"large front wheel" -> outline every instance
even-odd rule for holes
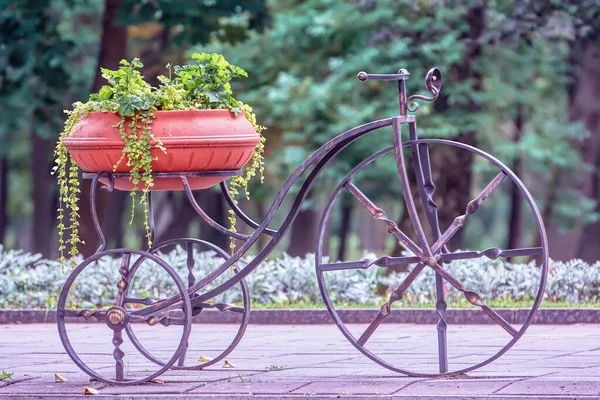
[[[403,143],[406,160],[396,152],[396,160],[403,187],[404,209],[413,212],[411,219],[413,231],[401,230],[395,218],[376,203],[399,204],[396,190],[391,196],[389,187],[373,189],[368,171],[370,165],[387,157],[394,163],[394,146],[384,149],[374,154],[355,167],[337,186],[324,210],[319,228],[316,255],[316,274],[325,304],[342,333],[356,348],[370,359],[391,370],[413,376],[434,376],[464,373],[483,366],[500,357],[521,338],[531,323],[543,297],[548,267],[548,248],[544,226],[539,212],[530,193],[519,178],[501,162],[483,151],[462,143],[438,139],[422,139]],[[341,209],[353,200],[356,207],[365,211],[382,224],[394,241],[406,250],[401,257],[382,253],[378,258],[339,262],[330,262],[326,233],[335,227],[336,205]],[[444,180],[443,166],[433,172],[429,162],[429,150],[436,151],[470,152],[474,164],[480,167],[476,176],[481,183],[476,195],[464,207],[465,211],[447,226],[439,226],[437,200],[434,191],[433,179]],[[356,312],[340,312],[346,296],[344,282],[362,275],[373,278],[367,271],[378,268],[405,268],[406,273],[390,274],[391,286],[383,298],[375,291],[369,295],[374,299],[380,299],[380,306],[362,325],[355,320]],[[502,267],[495,259],[537,261],[539,274],[533,276],[526,296],[531,306],[525,315],[516,315],[489,306],[490,294],[498,293],[492,285],[509,285],[517,271]],[[530,212],[524,218],[530,228],[527,240],[536,244],[531,247],[506,248],[504,243],[490,244],[491,239],[509,231],[486,221],[506,210],[511,197],[508,193],[520,195]],[[394,325],[386,322],[403,322],[398,318],[394,318],[395,308],[415,306],[419,302],[414,295],[425,291],[435,297],[436,328],[419,325]],[[446,297],[473,307],[489,325],[479,327],[475,336],[469,327],[448,324]],[[449,249],[449,240],[470,224],[476,224],[476,241],[481,247],[469,250]],[[411,168],[416,178],[410,186],[415,186],[415,198],[406,187],[406,173]],[[364,192],[358,187],[362,184],[368,188]]]

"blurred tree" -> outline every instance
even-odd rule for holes
[[[265,23],[267,15],[264,0],[239,1],[190,1],[184,2],[172,0],[141,2],[134,0],[121,1],[115,24],[129,27],[129,55],[139,57],[144,63],[143,74],[152,82],[158,83],[156,77],[166,72],[165,67],[167,63],[175,64],[184,62],[183,52],[192,44],[207,42],[212,37],[218,37],[225,42],[237,42],[245,38],[249,29],[258,29]],[[162,207],[170,207],[173,211],[172,216],[157,232],[157,241],[187,236],[191,224],[196,220],[196,213],[181,192],[163,196]],[[123,242],[123,228],[122,217],[127,197],[122,193],[111,193],[109,202],[101,202],[109,207],[104,216],[104,223],[107,236],[118,248]],[[221,224],[226,224],[226,212],[220,195],[212,191],[203,191],[198,195],[200,204]],[[213,230],[201,231],[201,237],[226,248],[226,238],[214,234]],[[88,240],[96,241],[93,237]]]
[[[101,36],[94,77],[90,92],[96,92],[106,83],[101,73],[100,67],[111,69],[117,69],[121,60],[127,58],[127,27],[116,25],[116,17],[124,0],[105,0],[101,28]],[[113,194],[105,191],[99,191],[97,195],[97,210],[99,219],[105,222],[103,226],[108,236],[115,239],[118,244],[122,239],[121,219],[124,210],[125,194],[117,191]],[[98,246],[98,241],[90,210],[90,194],[91,180],[83,180],[81,187],[81,192],[79,204],[80,208],[80,236],[83,242],[79,249],[85,257],[91,256],[96,250]],[[108,204],[114,204],[113,209],[105,212]]]
[[[478,38],[483,28],[482,11],[478,3],[454,1],[451,6],[443,7],[444,2],[374,1],[347,1],[334,3],[320,0],[301,1],[288,0],[269,2],[274,24],[263,34],[252,34],[247,42],[234,47],[215,44],[217,49],[247,69],[253,79],[244,86],[245,100],[256,106],[269,129],[267,136],[281,134],[285,150],[275,154],[273,170],[285,176],[315,149],[337,134],[373,119],[397,114],[397,105],[393,100],[395,87],[381,82],[358,83],[355,78],[358,71],[389,73],[404,67],[418,75],[408,82],[410,93],[423,92],[421,76],[434,65],[439,66],[452,84],[445,87],[442,97],[434,107],[445,108],[452,104],[448,112],[436,113],[431,104],[423,104],[420,111],[420,131],[423,136],[451,137],[473,144],[477,119],[479,76],[471,67],[480,52]],[[449,200],[440,204],[441,218],[445,222],[464,212],[464,205],[468,201],[470,178],[469,160],[458,159],[451,155],[440,153],[435,155],[437,162],[450,162],[454,168],[445,169],[448,185],[443,188],[439,197]],[[292,231],[288,253],[298,255],[314,250],[314,236],[319,199],[314,199],[298,219]],[[321,187],[328,187],[338,179],[341,173],[378,149],[384,142],[372,140],[361,140],[342,155],[321,181]],[[380,162],[377,173],[365,175],[359,186],[375,201],[379,195],[378,186],[390,187],[389,182],[397,181],[394,164]],[[265,54],[274,55],[265,59]]]
[[[600,162],[600,87],[595,85],[600,69],[599,57],[600,37],[600,0],[581,0],[575,3],[552,0],[537,1],[529,0],[520,2],[498,1],[503,14],[498,23],[503,27],[502,36],[514,42],[522,41],[528,46],[527,50],[539,51],[541,47],[535,43],[544,43],[547,51],[535,60],[536,65],[529,65],[527,69],[539,72],[528,79],[535,83],[547,82],[542,101],[533,102],[529,110],[531,114],[541,116],[528,119],[537,122],[538,138],[548,138],[535,143],[529,142],[529,150],[524,151],[539,159],[543,149],[548,157],[543,157],[549,173],[544,181],[547,190],[543,213],[549,227],[549,240],[553,258],[564,260],[580,257],[591,262],[600,259],[597,243],[600,232],[600,191],[598,181]],[[508,19],[515,22],[510,25],[502,22]],[[526,90],[531,95],[534,90]],[[520,101],[524,97],[519,93]]]
[[[22,133],[27,132],[31,143],[30,174],[32,180],[33,218],[35,229],[31,230],[31,250],[49,255],[51,243],[48,238],[54,224],[54,217],[57,206],[55,192],[49,172],[51,167],[55,133],[61,123],[63,102],[72,82],[67,60],[73,45],[72,41],[63,39],[58,30],[60,14],[51,5],[51,1],[8,1],[3,1],[0,13],[0,33],[3,39],[0,61],[0,107],[3,111],[3,117],[0,122],[0,140],[11,145],[2,147],[3,178],[1,182],[2,188],[0,192],[6,194],[8,190],[8,170],[10,166],[10,153],[17,148],[17,143],[28,136]],[[1,221],[6,224],[6,202],[2,201],[0,209]],[[24,192],[19,192],[18,196],[23,197]]]
[[[378,82],[356,83],[356,71],[393,72],[404,66],[418,76],[408,82],[410,94],[422,90],[420,75],[434,64],[442,69],[446,84],[438,102],[420,106],[419,135],[451,138],[487,149],[512,162],[513,167],[523,173],[540,199],[555,195],[540,182],[550,182],[560,170],[570,174],[579,171],[580,159],[573,142],[582,137],[584,131],[566,117],[567,101],[569,43],[560,24],[564,17],[573,20],[596,1],[588,1],[580,7],[556,1],[520,2],[515,0],[484,2],[462,1],[354,1],[332,2],[321,0],[298,1],[287,0],[268,2],[274,23],[262,34],[253,33],[245,43],[231,46],[213,42],[208,48],[219,51],[248,70],[252,79],[241,84],[245,100],[254,105],[268,127],[267,138],[281,137],[282,151],[275,152],[268,165],[271,182],[279,182],[317,147],[344,130],[372,119],[398,113],[392,98],[395,87]],[[432,160],[442,229],[463,212],[471,194],[473,166],[471,156],[432,148]],[[314,235],[320,199],[313,198],[299,217],[292,231],[288,252],[297,256],[314,250]],[[503,237],[514,237],[510,245],[526,244],[531,232],[521,212],[522,206],[516,193],[512,193],[508,210],[499,210],[493,219],[510,225]],[[323,189],[339,179],[341,173],[379,148],[379,141],[365,140],[345,152],[320,182]],[[370,198],[377,200],[377,187],[387,187],[395,180],[395,166],[378,164],[377,174],[365,175],[359,184]],[[575,203],[577,213],[571,212],[570,221],[583,218],[590,209],[590,201],[571,190],[572,196],[549,205],[551,210]],[[343,238],[349,223],[343,219],[333,230]],[[589,26],[594,19],[588,14],[579,24]],[[400,223],[406,233],[413,230],[405,219]],[[346,203],[343,215],[347,218],[351,211]],[[465,244],[457,237],[453,249]]]
[[[0,148],[0,242],[4,242],[9,212],[12,218],[27,218],[30,212],[35,229],[14,229],[14,234],[26,238],[31,237],[31,243],[19,242],[20,247],[47,255],[51,254],[55,212],[56,208],[56,190],[49,174],[56,132],[61,129],[63,115],[61,110],[76,99],[86,99],[90,89],[95,92],[103,83],[98,66],[114,68],[122,58],[127,58],[127,31],[141,25],[143,30],[153,23],[159,25],[159,38],[152,38],[151,50],[140,54],[150,59],[146,72],[155,73],[167,63],[161,58],[173,42],[182,49],[193,43],[204,42],[216,35],[225,40],[238,41],[244,39],[247,27],[258,27],[265,21],[266,11],[263,0],[210,2],[202,1],[195,2],[161,1],[144,2],[121,0],[96,0],[16,1],[8,0],[1,3],[0,26],[3,42],[0,52],[0,108],[4,111],[0,124],[0,140],[11,145]],[[88,183],[83,186],[80,203],[82,220],[81,230],[82,237],[86,242],[82,252],[89,255],[96,247],[96,238],[89,218]],[[122,201],[117,200],[105,216],[105,224],[110,234],[121,234]],[[99,209],[102,216],[108,202],[106,195],[100,194]],[[22,165],[24,157],[31,159],[29,171],[25,172]],[[12,182],[19,182],[19,193],[10,193]],[[18,210],[11,213],[10,208],[13,203]],[[245,21],[244,29],[235,19]],[[29,187],[33,204],[29,207]],[[101,25],[96,22],[103,13]],[[22,132],[30,132],[27,138]]]
[[[599,123],[600,92],[595,77],[600,73],[598,33],[600,1],[514,0],[467,1],[463,0],[347,0],[336,2],[321,0],[176,1],[170,0],[3,1],[0,6],[0,33],[4,39],[0,51],[0,140],[11,145],[0,147],[0,239],[30,250],[48,252],[52,241],[56,191],[47,173],[51,162],[51,144],[62,122],[61,108],[88,96],[90,88],[102,84],[97,65],[112,66],[122,57],[140,56],[145,63],[144,74],[152,78],[163,72],[166,61],[181,62],[193,43],[201,50],[223,51],[228,59],[249,71],[250,78],[236,85],[240,99],[254,106],[262,123],[268,125],[267,185],[253,188],[253,201],[263,214],[263,201],[281,187],[281,182],[313,151],[335,135],[364,122],[397,114],[394,85],[378,82],[357,83],[355,77],[358,70],[386,73],[405,67],[413,73],[408,93],[423,92],[422,75],[434,64],[442,69],[445,83],[441,98],[433,104],[422,104],[419,113],[419,135],[451,138],[477,145],[498,155],[521,175],[538,200],[549,227],[553,258],[584,257],[590,261],[600,258],[597,241],[600,236],[598,168],[600,164]],[[390,141],[387,129],[346,149],[321,179],[291,231],[290,253],[298,255],[314,251],[316,226],[325,195],[347,170]],[[488,171],[459,154],[431,149],[442,228],[463,211],[472,189],[484,181]],[[457,237],[454,247],[509,238],[508,246],[527,245],[536,240],[516,192],[506,196],[504,205],[472,221],[462,241]],[[399,193],[395,164],[382,161],[358,177],[357,184],[373,201],[397,205]],[[161,219],[162,238],[181,236],[196,228],[192,210],[180,193],[158,196],[167,217]],[[117,246],[128,241],[121,234],[137,230],[123,226],[126,195],[115,193],[102,200],[106,233]],[[348,198],[328,230],[339,238],[338,257],[350,250],[346,241],[360,211]],[[223,203],[213,191],[202,191],[198,200],[217,217],[224,216]],[[494,228],[493,238],[482,238],[483,223]],[[364,228],[361,235],[371,243],[380,239]],[[95,234],[87,230],[88,249],[95,249]],[[83,219],[89,214],[85,197],[80,206]],[[509,230],[495,228],[509,223]]]

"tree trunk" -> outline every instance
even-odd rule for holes
[[[471,198],[471,192],[472,174],[471,169],[473,154],[469,152],[445,148],[438,148],[431,151],[431,160],[434,170],[433,176],[438,194],[437,201],[439,208],[439,219],[442,232],[447,229],[456,217],[465,213],[466,207]],[[475,6],[468,10],[466,18],[470,28],[463,39],[468,43],[468,49],[461,63],[454,66],[458,82],[470,81],[470,88],[473,94],[482,91],[482,75],[473,67],[482,52],[480,40],[485,28],[485,6]],[[470,145],[476,146],[475,132],[466,131],[460,134],[454,140]],[[451,251],[463,247],[463,240],[464,229],[447,243]],[[472,97],[464,111],[471,114],[476,113],[480,110],[480,106]]]
[[[291,228],[290,242],[287,251],[289,255],[294,256],[303,257],[308,253],[313,253],[316,247],[318,226],[320,213],[316,210],[311,209],[307,209],[299,212]]]
[[[31,250],[32,252],[41,254],[45,257],[50,257],[50,247],[52,243],[51,238],[54,232],[53,183],[52,176],[50,175],[51,165],[51,157],[54,146],[53,141],[39,136],[35,131],[35,126],[32,122],[31,130],[32,152],[31,175],[32,173],[33,217],[32,239]]]
[[[6,229],[8,225],[7,200],[8,200],[8,174],[9,168],[7,155],[0,157],[0,244],[4,244],[5,242]]]
[[[584,49],[581,72],[577,86],[577,95],[571,109],[571,118],[582,122],[591,134],[582,147],[582,157],[584,162],[594,166],[594,170],[585,174],[584,195],[596,200],[595,212],[600,214],[600,104],[600,83],[598,79],[600,75],[600,41],[589,42]],[[582,259],[591,263],[600,260],[600,220],[583,227],[583,232],[579,246],[578,255]]]
[[[154,243],[159,243],[166,240],[177,238],[182,238],[186,237],[191,223],[197,218],[201,218],[196,213],[183,193],[179,193],[179,196],[170,196],[172,207],[174,211],[173,219],[169,222],[164,230],[160,232],[157,232],[157,237]],[[206,231],[201,228],[202,233]]]
[[[600,74],[600,51],[597,41],[588,41],[582,45],[581,57],[576,57],[580,64],[580,73],[571,96],[570,115],[570,120],[581,122],[590,133],[589,137],[578,143],[581,153],[582,162],[596,167],[594,171],[588,172],[582,169],[576,177],[561,177],[558,190],[579,190],[586,197],[599,201],[598,184],[598,168],[600,164],[600,83],[597,78]],[[590,262],[600,259],[600,249],[598,245],[600,234],[600,223],[597,222],[584,227],[579,221],[574,229],[568,232],[563,232],[555,222],[549,222],[548,236],[552,259],[567,260],[579,257]],[[599,204],[596,204],[596,212],[600,211]]]
[[[205,190],[200,193],[199,200],[199,204],[211,218],[221,225],[227,227],[229,227],[226,216],[226,211],[223,197],[220,191],[209,190]],[[207,225],[199,216],[198,218],[202,224],[201,237],[205,240],[214,244],[223,249],[228,250],[229,242],[228,237]],[[238,219],[238,224],[240,228],[246,224]]]
[[[510,195],[511,199],[511,211],[509,224],[509,231],[507,243],[507,248],[516,248],[521,245],[522,233],[522,212],[521,193],[517,186],[513,184],[511,187],[511,191]],[[521,139],[523,130],[524,120],[521,108],[520,106],[514,121],[515,127],[514,143],[519,143]],[[518,154],[513,163],[513,171],[517,176],[521,176],[522,162]]]
[[[91,92],[97,92],[105,82],[101,75],[100,67],[104,67],[112,69],[118,68],[119,61],[126,58],[127,36],[127,27],[115,26],[114,22],[119,8],[124,0],[105,0],[105,9],[102,22],[103,32],[100,45],[97,70]],[[98,241],[91,217],[89,204],[90,180],[83,180],[81,187],[81,197],[79,203],[80,211],[80,234],[81,238],[85,243],[80,248],[83,255],[87,257],[94,253],[98,245]],[[103,221],[105,212],[109,199],[110,193],[103,191],[98,191],[97,196],[97,208],[99,220]],[[120,228],[120,222],[117,227]]]
[[[378,252],[386,251],[386,243],[387,239],[390,234],[387,232],[386,225],[382,222],[374,219],[372,214],[365,209],[367,208],[360,206],[355,208],[355,210],[353,218],[357,220],[357,231],[360,241],[360,245],[361,251]],[[379,205],[379,206],[387,209],[384,204]]]
[[[263,220],[265,213],[266,215],[266,210],[264,202],[259,200],[260,201],[256,201],[256,205],[257,217],[256,221],[259,223]],[[269,236],[265,235],[261,235],[258,239],[257,244],[259,251],[265,248],[270,238]]]
[[[438,213],[441,232],[447,229],[456,217],[464,214],[468,203],[471,199],[471,187],[472,179],[471,166],[474,154],[466,151],[440,146],[430,146],[430,158],[432,169],[432,178],[436,187],[434,195],[438,208]],[[460,40],[468,43],[468,49],[460,63],[451,66],[451,75],[455,76],[458,82],[470,81],[471,90],[474,94],[482,90],[482,75],[472,67],[481,53],[480,38],[484,32],[485,24],[485,9],[482,5],[468,9],[466,17],[470,28]],[[400,229],[411,238],[415,239],[414,229],[405,211],[398,225]],[[475,132],[462,132],[453,140],[474,146],[476,142]],[[462,236],[463,232],[459,232],[447,243],[450,250],[455,250],[463,246]],[[447,97],[442,89],[440,97],[434,104],[435,110],[442,111],[448,109]],[[481,106],[472,98],[463,111],[470,113],[477,113]],[[415,186],[411,183],[413,196],[420,215],[425,215],[419,210],[423,207],[418,191]],[[395,256],[400,255],[403,250],[403,246],[397,245],[393,252]],[[428,225],[425,218],[420,218],[427,235]]]
[[[347,242],[351,227],[352,207],[352,203],[348,203],[343,205],[341,211],[341,217],[339,235],[339,245],[337,257],[337,261],[341,261],[345,260],[346,250],[347,246]]]

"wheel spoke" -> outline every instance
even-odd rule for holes
[[[104,321],[106,318],[106,310],[93,310],[87,309],[79,310],[69,309],[65,309],[61,311],[65,317],[76,318],[84,318],[87,322],[90,318],[94,318],[98,321]]]
[[[195,278],[193,272],[193,268],[195,264],[193,254],[193,242],[188,242],[186,247],[187,255],[187,263],[186,261],[188,272],[188,287],[189,287],[193,286],[195,282]]]
[[[391,312],[390,304],[387,301],[381,308],[379,312],[375,318],[370,324],[357,341],[359,345],[363,346],[369,338],[370,338],[377,328],[383,321]]]
[[[367,269],[374,265],[381,267],[387,267],[410,264],[419,262],[420,258],[416,256],[393,257],[385,256],[375,260],[369,260],[367,259],[359,261],[342,262],[321,264],[319,267],[321,271],[333,271],[357,269]]]
[[[117,381],[124,381],[124,365],[123,358],[125,354],[120,348],[120,347],[123,342],[122,334],[122,330],[114,330],[113,335],[113,339],[112,341],[115,348],[113,352],[113,356],[115,360],[115,376]]]
[[[152,298],[138,298],[126,297],[125,299],[125,303],[128,304],[135,304],[152,305],[156,303],[157,301]]]
[[[465,214],[460,216],[456,217],[448,229],[444,232],[440,238],[441,244],[440,248],[446,245],[447,243],[464,225],[469,216],[475,213],[480,207],[483,202],[493,191],[496,188],[500,185],[506,176],[506,174],[502,170],[475,198],[468,203]],[[437,251],[433,251],[434,254]]]
[[[202,302],[194,303],[192,299],[192,305],[194,309],[198,308],[203,309],[214,308],[220,311],[227,311],[237,313],[245,313],[245,309],[242,307],[237,307],[237,306],[225,303],[212,303]]]
[[[388,232],[392,234],[406,249],[419,256],[422,252],[420,248],[405,234],[399,229],[396,223],[389,219],[385,211],[377,206],[352,183],[349,181],[343,186],[373,215],[374,219],[382,221],[388,225]]]
[[[516,329],[511,326],[509,322],[508,322],[494,310],[483,302],[480,295],[473,291],[467,290],[463,284],[457,279],[452,276],[449,272],[445,270],[438,264],[435,264],[430,266],[448,282],[458,290],[462,292],[467,301],[471,304],[479,307],[499,325],[514,337],[518,333]]]
[[[121,278],[117,285],[118,292],[116,297],[115,304],[117,306],[124,306],[125,297],[129,284],[129,268],[131,256],[131,253],[124,253],[122,257],[119,272]]]
[[[534,256],[542,254],[542,247],[532,247],[528,248],[508,249],[504,250],[497,248],[491,248],[481,251],[468,251],[452,253],[442,254],[439,257],[441,262],[449,262],[457,260],[470,259],[484,257],[494,260],[500,257],[507,257]]]
[[[185,318],[181,317],[175,317],[171,315],[171,312],[168,313],[163,313],[155,315],[142,316],[133,314],[130,314],[129,317],[130,322],[137,323],[145,323],[151,326],[161,325],[167,327],[173,325],[185,325]]]
[[[400,286],[392,291],[387,302],[382,306],[378,314],[358,340],[359,345],[363,345],[367,341],[377,328],[391,312],[391,306],[394,302],[402,299],[405,292],[420,273],[426,266],[423,262],[419,262],[410,272]]]

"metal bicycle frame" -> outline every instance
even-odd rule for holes
[[[358,75],[359,80],[393,80],[398,82],[399,116],[371,122],[351,129],[333,138],[309,156],[290,176],[276,196],[270,208],[260,223],[254,221],[243,212],[231,196],[225,183],[219,184],[224,197],[240,220],[255,230],[250,234],[232,232],[212,219],[198,204],[188,182],[188,178],[203,176],[226,176],[239,175],[242,171],[209,171],[154,173],[155,178],[180,178],[187,198],[197,213],[212,227],[223,234],[243,242],[232,255],[217,268],[197,281],[190,279],[187,291],[189,299],[182,299],[182,293],[152,304],[142,309],[131,312],[132,317],[139,319],[158,312],[185,307],[188,300],[192,309],[224,292],[240,282],[263,262],[284,236],[299,213],[302,204],[319,175],[332,159],[354,141],[381,128],[392,127],[393,146],[375,154],[363,163],[371,162],[378,153],[394,151],[400,181],[407,211],[417,238],[417,244],[398,230],[394,236],[415,255],[410,259],[417,264],[409,276],[413,280],[427,265],[436,271],[436,311],[439,317],[437,324],[440,374],[448,371],[445,312],[447,307],[445,299],[443,282],[453,278],[445,273],[442,264],[453,259],[445,244],[462,226],[466,218],[477,210],[485,198],[508,176],[523,186],[518,177],[501,163],[485,152],[464,144],[440,139],[418,139],[415,115],[408,115],[408,111],[416,111],[418,107],[412,100],[416,99],[432,101],[438,98],[441,87],[441,73],[434,67],[427,75],[425,81],[427,90],[434,96],[428,97],[416,95],[407,98],[405,81],[410,75],[404,68],[396,74],[369,74],[362,72]],[[438,207],[433,198],[435,188],[432,177],[428,143],[443,143],[466,149],[500,165],[503,172],[497,176],[479,196],[469,203],[465,215],[458,217],[449,229],[442,234],[438,219]],[[84,173],[83,178],[92,180],[90,199],[92,219],[101,244],[95,254],[104,253],[106,242],[96,210],[96,192],[100,179],[107,180],[106,186],[109,191],[114,190],[114,179],[128,178],[128,174],[101,172],[97,173]],[[256,242],[262,234],[271,238],[253,259],[225,282],[202,294],[196,293],[220,276],[238,261]],[[410,188],[403,151],[404,146],[410,149],[419,194],[432,235],[433,245],[429,244],[419,217]],[[536,222],[541,233],[543,265],[543,278],[530,316],[526,323],[528,327],[540,302],[544,289],[548,255],[543,223],[530,194],[525,190],[527,201],[533,206]],[[309,175],[303,182],[284,221],[278,229],[270,229],[269,225],[292,187],[307,171]],[[344,184],[374,215],[378,212],[373,204],[354,186],[349,181]],[[456,282],[452,284],[463,292],[468,301],[479,306],[494,319],[494,315],[483,307],[477,294],[469,291]],[[401,296],[406,287],[401,286],[392,293],[387,309],[383,306],[380,314],[382,319],[386,316],[394,296]],[[524,330],[511,332],[505,321],[499,320],[498,324],[514,336],[510,346],[520,338]],[[358,341],[362,346],[378,326],[379,322],[375,321]],[[153,237],[155,228],[151,192],[148,193],[151,232]],[[402,142],[401,125],[407,125],[410,140]],[[497,257],[504,253],[499,249],[489,249]],[[382,218],[386,223],[396,225],[383,214]],[[187,265],[191,275],[193,265]],[[499,357],[509,346],[492,359]],[[537,251],[536,248],[519,250]],[[154,247],[165,246],[159,242]],[[487,256],[487,251],[477,253]],[[407,287],[412,282],[407,278]]]

